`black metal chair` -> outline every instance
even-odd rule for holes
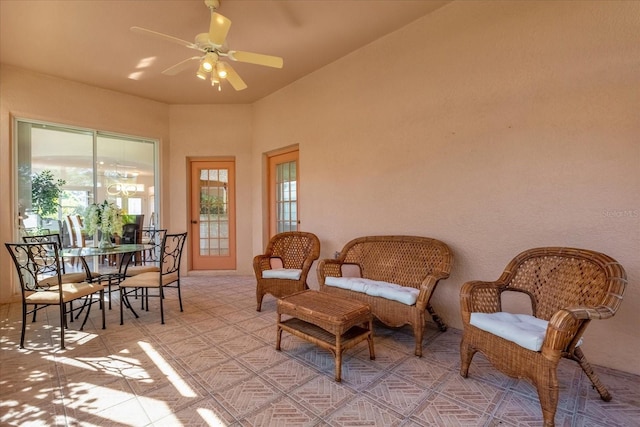
[[[139,263],[135,256],[129,256],[128,259],[123,259],[124,267],[121,272],[124,278],[125,277],[135,276],[147,272],[156,272],[160,271],[160,261],[162,244],[167,231],[166,229],[161,229],[153,230],[145,229],[142,233],[143,237],[141,243],[153,245],[153,247],[136,256],[140,256]]]
[[[61,267],[62,281],[66,283],[75,282],[82,282],[86,281],[90,282],[94,281],[100,277],[100,273],[92,272],[91,271],[85,259],[79,256],[80,261],[82,262],[83,272],[79,272],[67,273],[64,260],[61,260],[60,265]],[[57,233],[48,233],[50,234],[31,235],[23,236],[24,243],[56,243],[60,251],[63,246],[62,243],[61,235]]]
[[[121,325],[124,321],[123,312],[124,304],[131,310],[136,318],[139,317],[129,302],[128,295],[135,292],[140,288],[144,291],[143,298],[146,302],[146,310],[149,311],[148,297],[159,297],[160,306],[161,324],[164,324],[164,309],[163,305],[165,288],[176,288],[178,292],[178,298],[181,312],[183,311],[180,288],[180,267],[182,252],[187,235],[187,232],[178,234],[166,234],[162,240],[160,260],[160,269],[156,272],[146,272],[127,278],[119,284],[120,288],[120,305]],[[149,295],[149,289],[158,289],[157,295]]]
[[[82,330],[87,321],[91,305],[96,302],[100,303],[102,314],[102,328],[105,329],[105,314],[103,301],[104,293],[104,287],[98,283],[80,282],[67,282],[63,280],[59,245],[55,242],[43,242],[39,243],[4,243],[16,267],[21,287],[22,305],[22,326],[20,348],[24,348],[27,315],[33,313],[33,321],[35,321],[37,311],[51,305],[55,305],[59,307],[61,349],[65,349],[64,340],[65,327],[67,327],[66,314],[78,310],[87,309],[84,320],[80,328]],[[84,304],[75,309],[72,308],[71,302],[84,298]],[[99,294],[99,299],[93,299],[94,294]],[[67,302],[71,308],[67,311]]]

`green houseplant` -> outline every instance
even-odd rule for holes
[[[45,216],[52,216],[58,212],[59,202],[60,197],[63,191],[62,187],[66,184],[65,180],[59,179],[55,180],[52,171],[48,170],[43,170],[42,172],[32,175],[32,211],[38,215],[40,224]]]

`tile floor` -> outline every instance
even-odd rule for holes
[[[542,426],[541,413],[534,389],[527,382],[511,379],[494,370],[479,353],[474,359],[468,380],[458,375],[460,330],[450,329],[443,334],[431,327],[426,334],[423,358],[413,356],[413,337],[407,329],[391,330],[376,324],[376,360],[369,360],[366,342],[345,353],[342,383],[333,382],[334,366],[331,354],[284,332],[281,353],[275,350],[275,299],[266,296],[261,314],[255,311],[254,277],[198,276],[183,278],[184,313],[179,312],[175,291],[169,290],[166,299],[166,325],[160,325],[157,301],[137,320],[127,311],[124,326],[119,325],[118,302],[107,315],[107,330],[100,330],[99,311],[93,311],[84,332],[77,331],[78,321],[68,330],[65,350],[59,350],[59,330],[55,308],[41,313],[37,322],[28,324],[26,349],[20,351],[20,304],[0,305],[0,425],[25,426],[449,426]],[[610,402],[602,402],[576,364],[565,360],[560,367],[561,387],[557,426],[640,426],[640,377],[600,367],[594,367],[615,398]]]

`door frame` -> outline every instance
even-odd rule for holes
[[[264,182],[263,189],[264,199],[263,212],[264,216],[263,227],[263,243],[269,241],[272,236],[275,206],[274,202],[274,190],[272,187],[272,174],[270,166],[270,158],[278,156],[285,155],[290,153],[297,152],[296,171],[296,185],[297,197],[296,201],[297,205],[298,225],[297,229],[300,230],[300,177],[300,152],[298,143],[289,146],[267,152],[263,155],[264,163]]]
[[[193,226],[191,222],[193,217],[192,200],[194,196],[194,188],[192,188],[192,179],[193,167],[195,163],[204,162],[234,162],[234,173],[237,172],[237,159],[233,156],[209,156],[205,157],[186,157],[187,164],[186,171],[187,209],[186,226],[187,230],[191,231]],[[234,216],[233,221],[230,220],[230,234],[233,234],[234,244],[234,253],[232,254],[235,259],[235,269],[237,270],[238,266],[237,255],[237,226],[236,222],[237,216],[235,208],[236,204],[235,187],[234,190],[234,197],[232,202],[234,206]],[[187,262],[188,270],[193,271],[209,271],[207,270],[194,270],[193,262],[195,254],[190,253],[194,246],[194,240],[196,237],[193,232],[188,232],[188,258]],[[234,184],[237,178],[234,174]],[[229,270],[214,270],[217,271],[231,271]],[[231,230],[231,221],[234,227]]]

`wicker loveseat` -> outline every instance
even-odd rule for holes
[[[388,326],[397,327],[411,324],[415,337],[415,355],[422,356],[422,342],[425,324],[425,312],[429,312],[433,319],[441,330],[446,330],[446,326],[434,311],[429,302],[439,280],[449,277],[452,261],[452,255],[447,245],[440,241],[426,237],[408,236],[369,236],[354,239],[346,244],[336,259],[325,259],[320,261],[317,268],[318,279],[321,291],[364,302],[370,305],[374,316]]]

